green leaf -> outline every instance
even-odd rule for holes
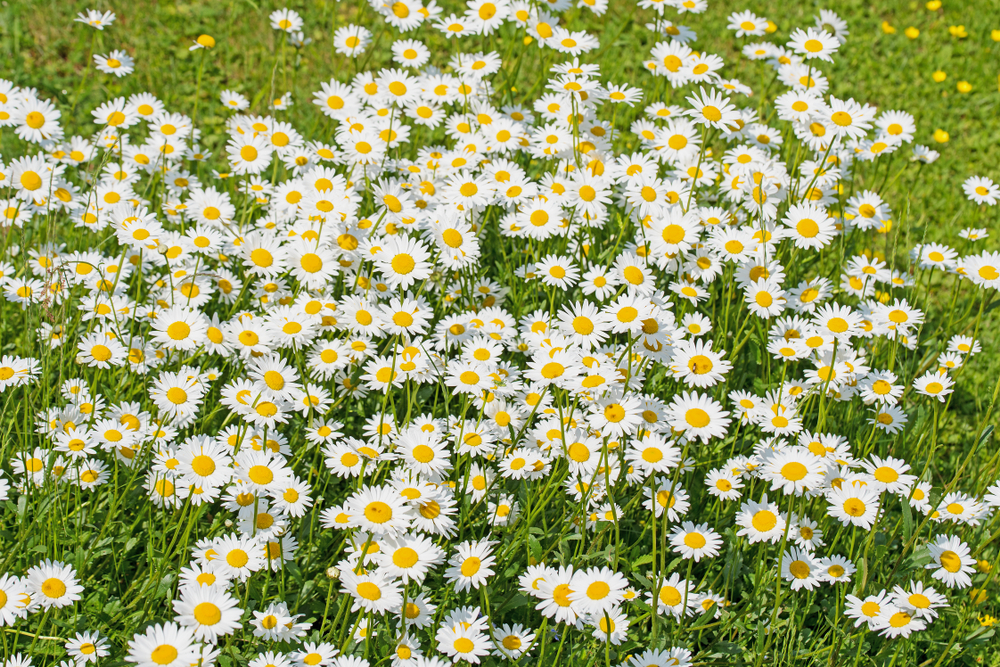
[[[913,530],[913,521],[910,506],[908,500],[904,499],[902,502],[903,526],[903,538],[904,542],[908,542],[912,536]]]
[[[632,562],[632,566],[633,570],[644,565],[653,561],[653,557],[651,553],[647,553],[636,560]]]
[[[981,627],[974,630],[966,637],[965,642],[971,644],[977,644],[984,643],[995,635],[995,629],[989,629],[985,632],[981,634],[975,634],[983,629]]]
[[[540,562],[542,555],[542,548],[538,539],[532,535],[529,534],[528,538],[529,552],[530,556],[533,560],[536,563]]]
[[[741,655],[745,653],[745,649],[738,644],[726,641],[718,641],[710,647],[716,654],[727,655]]]
[[[707,612],[701,614],[695,622],[689,626],[689,629],[693,629],[698,628],[709,623],[709,621],[713,620],[715,615],[712,613]]]
[[[506,612],[516,608],[528,605],[532,601],[521,593],[517,593],[507,602],[498,609],[495,610],[495,613]]]

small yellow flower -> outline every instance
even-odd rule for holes
[[[206,34],[202,34],[197,38],[196,42],[203,47],[209,49],[214,48],[216,42],[214,38],[210,35]]]
[[[949,133],[941,129],[936,129],[933,134],[934,140],[938,143],[947,143],[950,139]]]
[[[996,42],[1000,42],[1000,30],[995,29],[991,31],[991,39]]]
[[[987,593],[979,588],[971,588],[968,593],[972,604],[979,605],[984,603],[988,598]]]
[[[926,8],[930,11],[936,11],[941,8],[942,4],[941,0],[931,0],[926,3]]]
[[[862,255],[870,259],[874,259],[880,262],[885,262],[885,255],[883,251],[874,250],[867,248],[862,251]]]
[[[768,19],[765,31],[768,34],[772,34],[778,30],[778,26],[772,21]],[[1000,32],[999,30],[994,32]],[[1000,41],[1000,38],[997,39]]]
[[[958,92],[963,93],[969,93],[972,89],[972,85],[968,82],[963,80],[957,83],[957,88]]]
[[[881,28],[884,34],[896,34],[896,29],[886,21],[882,21]]]
[[[933,80],[938,83],[940,83],[946,80],[947,76],[945,72],[941,70],[936,70],[932,75]]]
[[[997,618],[988,614],[983,616],[979,616],[978,619],[982,627],[993,627],[997,622]]]
[[[949,26],[949,33],[954,37],[961,39],[968,37],[968,34],[964,26],[965,25],[959,25],[955,26]]]
[[[907,37],[912,40],[916,39],[920,34],[920,30],[913,26],[909,26],[904,32]]]
[[[533,38],[530,36],[525,36],[523,39],[523,44],[526,46],[530,45],[533,41]]]
[[[992,567],[991,563],[987,560],[984,559],[977,562],[977,569],[982,573],[988,573],[991,571]]]

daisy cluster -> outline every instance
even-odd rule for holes
[[[569,1],[471,0],[462,14],[446,14],[434,1],[402,0],[363,6],[374,30],[392,33],[392,66],[317,85],[308,131],[276,116],[294,104],[290,92],[271,91],[268,115],[256,115],[240,91],[217,91],[228,135],[213,160],[195,120],[147,93],[109,99],[91,111],[89,132],[67,136],[69,114],[31,88],[0,80],[0,126],[12,128],[24,151],[0,163],[4,318],[29,324],[16,354],[0,357],[3,400],[51,385],[52,404],[30,403],[34,434],[12,421],[0,497],[109,501],[121,512],[166,516],[183,528],[183,562],[169,564],[175,583],[139,629],[78,633],[64,648],[78,666],[112,654],[143,667],[209,667],[235,641],[250,667],[400,666],[558,659],[568,642],[625,665],[689,665],[707,645],[673,629],[693,623],[730,630],[741,613],[768,628],[797,597],[828,601],[840,622],[891,638],[924,631],[954,603],[953,589],[989,587],[993,575],[978,546],[1000,503],[1000,484],[958,490],[961,470],[935,490],[931,468],[938,429],[964,367],[976,353],[985,295],[973,325],[927,332],[930,280],[976,296],[1000,285],[1000,253],[971,251],[987,230],[964,229],[961,248],[923,241],[894,258],[861,249],[900,230],[885,188],[894,157],[912,179],[939,156],[914,142],[914,117],[831,95],[823,70],[847,40],[847,25],[828,10],[780,44],[765,40],[777,27],[750,12],[733,13],[728,27],[779,88],[771,98],[724,74],[724,58],[692,48],[696,33],[665,16],[703,13],[705,0],[641,0],[652,40],[644,86],[603,81],[595,36],[568,28]],[[47,560],[0,580],[0,626],[85,601],[78,564]],[[507,53],[461,49],[497,35],[547,52],[540,95],[517,104]],[[373,30],[350,24],[334,32],[335,51],[363,66]],[[296,49],[308,47],[302,16],[286,8],[270,15],[271,25]],[[1000,188],[975,176],[964,187],[974,205],[996,205]],[[136,66],[125,52],[95,57],[97,70],[122,77]],[[903,438],[917,408],[934,414],[933,438]],[[91,10],[77,20],[103,32],[116,16]],[[440,55],[418,38],[422,31],[456,48]],[[874,536],[889,562],[881,572],[871,569]],[[329,592],[316,607],[301,604],[315,586]],[[582,0],[579,6],[601,16],[607,0]],[[204,34],[190,48],[206,54],[217,44]]]

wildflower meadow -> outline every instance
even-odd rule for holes
[[[204,0],[200,2],[6,0],[0,7],[0,640],[4,667],[445,667],[449,665],[599,667],[999,665],[997,560],[1000,553],[999,355],[1000,5],[994,2],[620,0]]]

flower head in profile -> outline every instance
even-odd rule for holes
[[[115,20],[116,16],[114,12],[108,11],[101,12],[98,10],[89,9],[84,13],[79,13],[74,21],[83,23],[102,32],[105,27],[109,27]]]
[[[135,62],[125,51],[119,50],[113,50],[107,55],[94,54],[94,59],[96,68],[104,73],[113,74],[117,77],[121,78],[133,72],[134,68]]]

